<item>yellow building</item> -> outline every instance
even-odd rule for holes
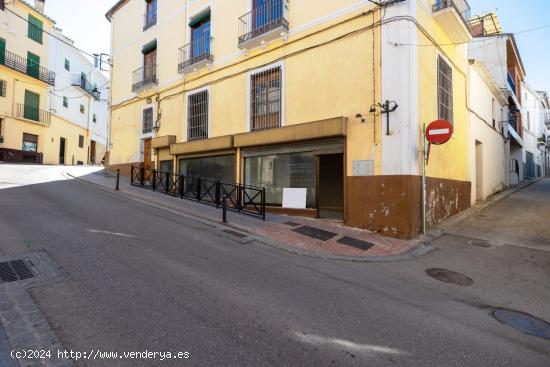
[[[450,143],[432,148],[428,168],[428,223],[433,224],[470,206],[470,184],[468,180],[467,44],[470,39],[468,4],[434,0],[389,1],[382,7],[365,0],[238,0],[232,1],[208,0],[120,0],[106,15],[112,24],[110,167],[128,173],[131,165],[265,188],[267,203],[271,210],[343,220],[346,224],[405,239],[417,234],[421,227],[421,152],[423,124],[441,118],[453,121],[455,133]],[[305,188],[305,209],[290,209],[283,205],[285,188]]]
[[[0,2],[0,18],[2,24],[0,34],[0,162],[19,162],[53,164],[84,164],[90,162],[89,150],[92,135],[88,133],[89,129],[86,125],[71,118],[63,111],[55,110],[57,96],[55,90],[60,80],[57,70],[57,58],[61,55],[58,41],[52,38],[52,33],[62,37],[61,32],[54,27],[55,22],[44,14],[45,0],[35,0],[33,5],[19,0]],[[85,109],[89,107],[88,102],[81,102]],[[103,128],[107,131],[107,123]],[[89,121],[93,120],[90,113]]]

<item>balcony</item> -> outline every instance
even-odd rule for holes
[[[156,10],[151,10],[144,14],[144,22],[143,31],[145,31],[157,24],[157,10],[155,9]]]
[[[14,54],[6,50],[5,50],[3,54],[0,54],[0,64],[19,72],[32,77],[53,86],[55,85],[55,72],[49,70],[45,68],[35,64],[29,63],[27,59]]]
[[[435,3],[432,8],[433,16],[436,21],[446,32],[450,39],[454,43],[466,43],[472,38],[470,28],[471,8],[466,0],[435,0]]]
[[[78,87],[82,90],[87,93],[91,96],[96,100],[100,100],[100,92],[85,78],[81,75],[73,75],[72,86],[74,86]]]
[[[28,105],[22,104],[16,104],[16,117],[19,118],[35,122],[41,124],[50,126],[51,122],[51,113],[48,111],[42,110],[38,108]]]
[[[257,7],[250,12],[244,15],[239,18],[239,37],[238,41],[240,49],[249,49],[276,39],[288,33],[289,25],[288,21],[284,16],[284,7],[283,0],[267,0],[265,4]]]
[[[545,111],[544,109],[544,122],[546,126],[550,128],[550,109],[546,109]]]
[[[208,33],[196,39],[179,49],[178,73],[185,73],[189,71],[194,71],[213,62],[213,57],[211,50],[212,38]]]
[[[157,64],[151,64],[143,67],[133,72],[132,83],[132,92],[137,92],[142,90],[146,88],[158,85],[157,72]]]

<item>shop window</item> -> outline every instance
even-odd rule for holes
[[[37,152],[38,150],[38,136],[36,135],[24,133],[23,136],[22,150],[28,152]]]
[[[180,159],[179,164],[179,173],[183,175],[194,177],[198,177],[215,181],[219,181],[231,183],[235,182],[235,155],[225,155],[223,156],[206,157],[185,159]]]

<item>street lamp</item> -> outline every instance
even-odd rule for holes
[[[386,114],[387,122],[387,130],[386,135],[390,136],[390,113],[395,112],[399,106],[396,101],[392,101],[386,100],[383,104],[379,103],[371,105],[369,112],[371,113],[375,113],[377,109],[380,109],[381,114]]]

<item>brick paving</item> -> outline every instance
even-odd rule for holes
[[[305,252],[330,257],[366,259],[381,260],[385,258],[398,260],[407,256],[423,246],[418,240],[403,240],[386,237],[364,230],[346,227],[338,222],[267,213],[266,221],[236,213],[228,212],[228,225],[237,229],[280,243],[298,252]],[[133,197],[205,220],[220,222],[222,213],[221,209],[192,201],[173,197],[165,194],[137,187],[131,187],[129,177],[120,176],[120,192]],[[115,176],[108,171],[101,171],[77,178],[115,191]],[[325,241],[297,233],[293,230],[302,226],[307,226],[334,233],[333,237]],[[345,236],[372,244],[374,245],[366,250],[337,242]],[[71,169],[67,168],[67,173],[71,176]],[[293,222],[294,226],[286,224],[288,222]]]

